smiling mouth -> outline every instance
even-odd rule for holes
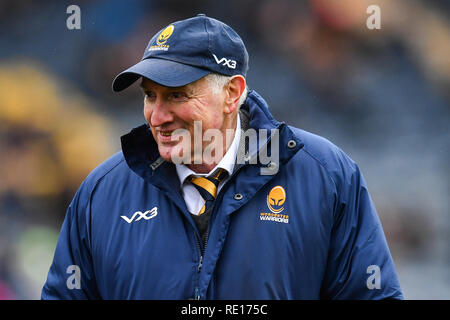
[[[180,140],[183,140],[190,139],[190,134],[188,130],[181,128],[174,128],[170,129],[156,129],[155,135],[155,139],[159,142],[163,143],[172,144],[180,142]]]
[[[168,130],[164,131],[160,130],[159,132],[158,130],[158,140],[163,143],[174,143],[177,139],[175,137],[174,130]],[[175,138],[175,141],[174,140]]]

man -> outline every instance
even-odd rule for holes
[[[113,90],[120,91],[139,79],[144,95],[144,114],[148,123],[134,129],[122,138],[122,150],[93,171],[82,184],[68,209],[47,280],[42,291],[42,299],[393,299],[401,299],[402,295],[394,266],[381,225],[358,167],[346,154],[325,139],[274,120],[263,97],[254,91],[248,91],[245,78],[248,67],[248,54],[240,37],[227,25],[203,14],[165,27],[151,39],[140,62],[118,75],[113,83]]]

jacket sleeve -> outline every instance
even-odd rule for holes
[[[45,283],[42,290],[41,299],[45,300],[49,299],[100,299],[97,289],[93,271],[90,242],[89,201],[89,195],[85,192],[82,185],[75,196],[66,213],[57,244],[53,260]]]
[[[337,181],[336,199],[334,207],[334,220],[331,235],[327,265],[321,291],[321,298],[326,299],[403,299],[393,260],[389,250],[382,226],[364,180],[357,165],[345,155],[338,170],[342,173],[334,179]]]

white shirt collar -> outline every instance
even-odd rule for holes
[[[235,133],[233,140],[229,148],[219,163],[207,174],[200,174],[196,173],[189,168],[185,165],[181,164],[175,164],[177,173],[180,180],[180,184],[183,185],[185,179],[191,175],[197,175],[206,176],[211,174],[219,168],[224,168],[228,173],[230,177],[234,169],[237,154],[240,140],[241,130],[240,117],[238,112],[237,117],[237,121]]]

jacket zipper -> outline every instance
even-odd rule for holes
[[[195,287],[194,296],[194,300],[200,300],[201,298],[199,291],[200,274],[203,264],[203,258],[206,248],[209,236],[210,228],[214,210],[215,206],[215,203],[214,203],[211,214],[210,221],[209,221],[205,236],[205,240],[203,242],[203,249],[201,245],[201,240],[197,235],[195,231],[194,230],[194,235],[196,239],[197,246],[199,254],[199,263],[197,269],[197,277],[198,275],[197,282],[197,286]],[[235,170],[229,178],[228,183],[232,177],[236,175],[244,166],[245,165],[242,165]]]
[[[197,269],[197,286],[195,287],[194,296],[194,300],[200,300],[201,298],[199,289],[200,275],[201,270],[203,265],[203,259],[206,248],[207,242],[208,241],[211,222],[215,205],[215,203],[214,203],[211,214],[211,216],[206,232],[205,239],[203,243],[203,247],[202,249],[201,242],[201,238],[200,240],[196,233],[194,230],[194,235],[196,239],[197,246],[199,254],[199,261]],[[228,180],[226,184],[231,180],[231,178],[235,176],[245,165],[246,164],[239,166],[231,175]],[[266,145],[270,142],[271,138],[270,136],[267,142],[266,140],[265,146]],[[280,125],[280,126],[276,128],[279,128],[283,125]],[[216,201],[218,200],[217,198]]]
[[[195,287],[194,296],[194,300],[200,300],[201,298],[199,289],[200,275],[201,270],[203,265],[203,258],[206,248],[209,236],[210,228],[214,210],[215,206],[215,202],[212,209],[210,220],[206,231],[206,232],[203,243],[203,249],[201,245],[201,240],[197,235],[195,231],[194,230],[194,235],[196,239],[197,246],[199,254],[199,263],[197,269],[197,286]],[[235,172],[233,172],[229,179],[234,176],[240,171],[243,166],[239,166]]]
[[[215,205],[215,203],[214,203],[211,214],[211,216],[206,232],[205,239],[203,243],[203,249],[201,245],[201,240],[194,231],[194,235],[196,239],[196,240],[199,253],[199,263],[197,269],[197,277],[198,275],[197,281],[197,285],[195,288],[194,295],[194,299],[196,300],[200,300],[201,298],[199,291],[200,274],[203,264],[203,257],[206,249],[207,241],[208,241],[211,222],[211,220],[213,216]],[[231,180],[231,178],[235,176],[245,165],[241,165],[235,170],[229,178],[227,183],[226,184]],[[266,143],[267,144],[270,140],[271,136]],[[218,200],[217,198],[216,201]]]
[[[200,273],[202,268],[203,262],[203,257],[204,253],[201,246],[201,241],[195,232],[194,230],[194,235],[196,240],[199,256],[199,262],[197,268],[197,284],[195,288],[194,295],[194,300],[200,300],[199,287],[200,277]]]
[[[211,221],[210,219],[204,238],[203,242],[202,244],[201,240],[194,231],[194,237],[195,235],[198,250],[199,254],[199,261],[197,269],[197,285],[195,289],[194,298],[196,300],[200,300],[201,298],[199,291],[200,274],[203,264],[203,259],[208,241],[210,228]],[[215,209],[214,208],[214,204],[213,207],[211,210]]]

